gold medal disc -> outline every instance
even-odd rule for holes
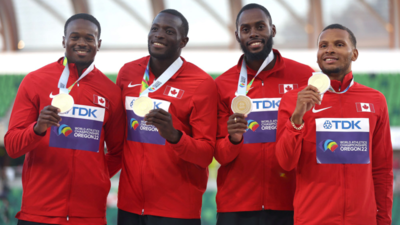
[[[72,96],[68,94],[64,93],[61,93],[55,96],[54,97],[51,103],[51,105],[60,109],[60,113],[68,113],[72,108],[74,104],[74,100]]]
[[[316,72],[310,77],[308,81],[308,85],[311,85],[317,88],[321,95],[322,94],[323,94],[329,89],[330,85],[330,80],[328,76],[327,75],[320,72]]]
[[[240,95],[239,95],[233,99],[232,102],[231,106],[232,110],[234,113],[238,113],[245,114],[245,115],[250,113],[252,108],[252,102],[250,98],[246,96]]]
[[[142,96],[135,100],[133,106],[133,110],[135,114],[141,117],[144,117],[149,111],[153,109],[153,101],[148,97]]]

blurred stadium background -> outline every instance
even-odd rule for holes
[[[21,173],[24,158],[12,159],[8,157],[4,147],[4,139],[14,99],[21,81],[26,74],[56,60],[63,55],[62,40],[64,23],[73,14],[83,12],[92,14],[99,20],[102,27],[101,37],[102,47],[96,58],[96,66],[114,81],[121,66],[125,63],[147,55],[147,35],[153,18],[160,11],[167,8],[177,9],[185,15],[189,22],[189,43],[183,52],[182,56],[201,67],[214,78],[235,64],[241,53],[234,37],[236,15],[243,5],[254,2],[264,5],[270,12],[278,32],[274,40],[274,47],[280,50],[283,56],[309,65],[316,69],[316,42],[321,29],[332,23],[340,23],[350,28],[356,36],[358,42],[359,58],[352,66],[356,81],[381,91],[386,97],[389,109],[392,140],[394,151],[394,191],[393,224],[400,224],[400,48],[400,0],[239,0],[0,0],[0,224],[16,224],[15,214],[20,210],[22,192]],[[210,164],[210,177],[207,191],[204,196],[202,215],[202,225],[216,224],[216,206],[215,205],[217,162]],[[108,199],[108,224],[116,224],[117,212],[116,208],[118,180],[118,175],[112,178],[112,187]]]

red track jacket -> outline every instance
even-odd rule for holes
[[[68,224],[106,224],[106,200],[110,187],[110,176],[115,174],[119,170],[123,146],[124,128],[125,121],[121,96],[121,92],[117,86],[96,68],[75,85],[70,93],[74,97],[75,106],[80,105],[91,109],[89,116],[96,116],[98,112],[105,109],[104,122],[99,124],[101,131],[98,141],[98,148],[94,151],[89,151],[58,147],[50,147],[50,136],[61,138],[64,134],[56,133],[57,127],[50,127],[44,136],[35,135],[33,128],[42,109],[52,103],[50,96],[59,94],[58,82],[64,67],[61,59],[27,75],[20,85],[11,116],[8,132],[5,136],[5,147],[9,155],[14,158],[26,155],[23,167],[22,181],[23,185],[23,194],[21,211],[16,215],[18,219],[41,223]],[[68,82],[68,86],[78,79],[77,69],[74,64],[69,63],[70,75]],[[69,137],[84,133],[69,122],[72,132]],[[72,113],[86,115],[86,109],[75,108],[70,111]],[[94,103],[99,99],[95,96],[101,97],[106,107]],[[108,153],[104,155],[104,141],[106,141]],[[68,117],[59,122],[62,124],[68,122]],[[79,120],[83,127],[86,120]],[[68,143],[77,143],[76,138]],[[92,139],[83,139],[89,143]]]
[[[282,98],[281,105],[279,109],[278,138],[276,153],[279,163],[284,169],[289,170],[296,168],[297,187],[294,201],[295,219],[295,225],[304,224],[311,225],[315,224],[384,225],[390,225],[393,193],[392,150],[388,113],[385,97],[379,92],[355,82],[346,93],[340,94],[326,92],[323,97],[322,104],[307,112],[303,118],[305,125],[303,129],[299,131],[293,128],[290,118],[296,106],[297,94],[303,87],[288,93]],[[332,87],[337,91],[341,85],[343,90],[348,86],[353,77],[351,73],[346,75],[342,83],[338,81],[331,81]],[[342,154],[351,155],[339,164],[336,157]],[[349,141],[362,140],[365,144],[354,145]],[[369,133],[359,131],[369,126]],[[318,125],[318,121],[322,121],[323,125]],[[366,149],[370,151],[359,152]],[[345,131],[344,136],[340,133]]]
[[[117,85],[121,88],[127,115],[127,136],[124,146],[123,162],[119,188],[118,208],[136,214],[188,219],[199,218],[202,204],[202,196],[207,186],[208,174],[208,165],[212,162],[215,144],[217,108],[217,93],[214,81],[209,75],[193,64],[185,61],[182,66],[171,79],[155,92],[148,94],[154,101],[154,108],[162,108],[172,114],[173,126],[184,134],[177,144],[171,144],[161,137],[155,127],[146,125],[142,118],[135,115],[132,110],[132,99],[138,97],[141,89],[141,82],[150,57],[148,56],[124,65],[118,74]],[[150,72],[149,84],[153,83],[155,76]]]
[[[280,99],[285,92],[306,84],[313,71],[310,67],[282,57],[278,51],[274,49],[276,62],[272,70],[261,72],[254,81],[248,95],[253,101],[253,109],[266,108],[275,108],[274,112],[265,111],[260,113],[261,117],[271,114],[271,118],[251,119],[253,112],[249,114],[247,121],[253,120],[257,122],[259,127],[254,131],[250,129],[245,133],[243,141],[239,144],[235,145],[230,142],[227,130],[227,123],[229,116],[233,114],[231,107],[231,103],[237,89],[238,81],[243,58],[241,57],[238,64],[217,78],[216,82],[219,95],[217,147],[215,153],[215,158],[221,165],[218,171],[217,183],[218,189],[216,200],[218,212],[256,211],[264,209],[281,210],[293,210],[293,198],[295,187],[295,176],[294,171],[286,172],[279,166],[275,156],[275,139],[277,110]],[[250,135],[254,135],[268,128],[269,133],[260,136],[258,143],[254,142],[245,144],[246,140],[251,141]],[[256,72],[247,67],[249,83],[256,73]]]

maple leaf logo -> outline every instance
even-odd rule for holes
[[[285,91],[289,91],[293,89],[289,86],[288,85],[285,89],[287,90]]]
[[[104,102],[104,99],[101,98],[99,101],[100,103],[104,104],[105,100]]]
[[[366,110],[369,109],[369,108],[366,104],[364,106],[363,104],[363,108]]]
[[[172,96],[173,95],[176,95],[177,93],[177,91],[175,89],[171,91]]]

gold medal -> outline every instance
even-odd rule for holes
[[[232,110],[234,113],[238,113],[245,114],[245,115],[250,113],[252,108],[252,102],[250,98],[246,96],[240,95],[239,95],[233,99],[232,102],[231,106]]]
[[[51,103],[51,105],[59,109],[60,109],[60,113],[68,113],[72,108],[74,104],[74,100],[72,96],[68,94],[64,93],[61,93],[55,96],[54,97]]]
[[[133,106],[133,110],[135,114],[141,117],[144,117],[149,111],[153,109],[153,101],[148,97],[142,96],[135,100]]]
[[[330,80],[328,76],[320,72],[316,72],[309,78],[308,83],[308,85],[311,85],[317,88],[321,95],[322,94],[323,94],[329,89],[330,85]]]

